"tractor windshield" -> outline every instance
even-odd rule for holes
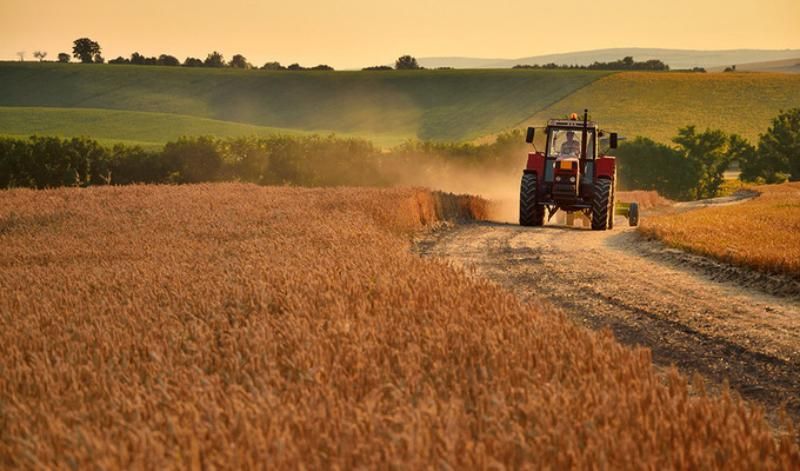
[[[567,158],[579,158],[581,153],[582,135],[582,131],[573,129],[551,129],[550,136],[550,141],[548,144],[548,157],[560,159]],[[590,129],[587,134],[588,143],[587,150],[587,159],[594,159],[594,132]]]

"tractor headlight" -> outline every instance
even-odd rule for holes
[[[561,177],[560,176],[556,176],[555,179],[556,182],[560,182],[561,181]]]
[[[571,178],[570,176],[570,181],[571,183],[575,183],[576,179],[573,175]]]

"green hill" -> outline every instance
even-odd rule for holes
[[[800,106],[800,75],[759,73],[661,73],[627,72],[606,76],[536,114],[530,121],[542,123],[548,118],[589,108],[592,118],[609,130],[616,130],[628,137],[641,135],[663,142],[669,142],[679,128],[693,123],[701,130],[711,127],[738,133],[754,141],[766,130],[772,120],[781,110]]]
[[[607,74],[593,71],[463,70],[368,72],[300,72],[110,65],[2,63],[0,67],[0,106],[104,109],[174,114],[253,125],[318,132],[334,132],[376,137],[383,142],[414,138],[441,140],[468,140],[506,129]],[[132,140],[160,141],[164,134],[154,125],[153,135],[135,130],[140,120],[130,125]],[[7,129],[0,127],[0,133],[9,133]]]
[[[155,147],[188,135],[211,135],[227,137],[252,136],[263,137],[276,134],[300,135],[301,131],[244,124],[174,114],[79,108],[8,107],[0,107],[0,134],[14,136],[40,135],[70,137],[77,136],[87,136],[105,143],[114,143],[118,142],[138,145],[146,147]]]
[[[391,146],[409,138],[449,141],[467,141],[589,108],[594,119],[626,136],[642,135],[667,143],[680,127],[688,124],[723,129],[755,140],[779,111],[800,105],[800,75],[757,73],[614,73],[577,70],[448,70],[349,72],[300,72],[144,66],[18,63],[0,63],[0,135],[52,134],[65,136],[84,135],[108,141],[131,141],[153,146],[186,135],[214,134],[221,137],[278,133],[334,133],[366,137],[383,146]]]

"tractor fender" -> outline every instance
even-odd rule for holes
[[[615,157],[611,156],[602,156],[595,160],[594,172],[595,179],[604,178],[609,179],[613,181],[615,176],[616,164]]]
[[[545,158],[544,154],[540,152],[530,152],[528,155],[527,165],[524,171],[525,174],[529,174],[534,173],[538,175],[544,175]]]

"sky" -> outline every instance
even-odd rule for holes
[[[395,1],[367,0],[296,0],[292,1],[238,0],[215,1],[205,0],[0,0],[0,60],[17,60],[17,52],[24,51],[26,60],[33,60],[33,51],[44,50],[52,60],[61,52],[71,52],[72,40],[87,36],[101,44],[103,57],[129,56],[134,50],[148,56],[168,53],[182,60],[187,56],[203,58],[214,49],[229,57],[241,53],[256,66],[272,60],[309,66],[323,63],[341,69],[392,63],[399,55],[410,54],[417,57],[456,56],[491,58],[515,58],[552,53],[616,47],[650,47],[688,49],[800,49],[800,0],[641,0],[565,1],[513,0],[417,0]]]

